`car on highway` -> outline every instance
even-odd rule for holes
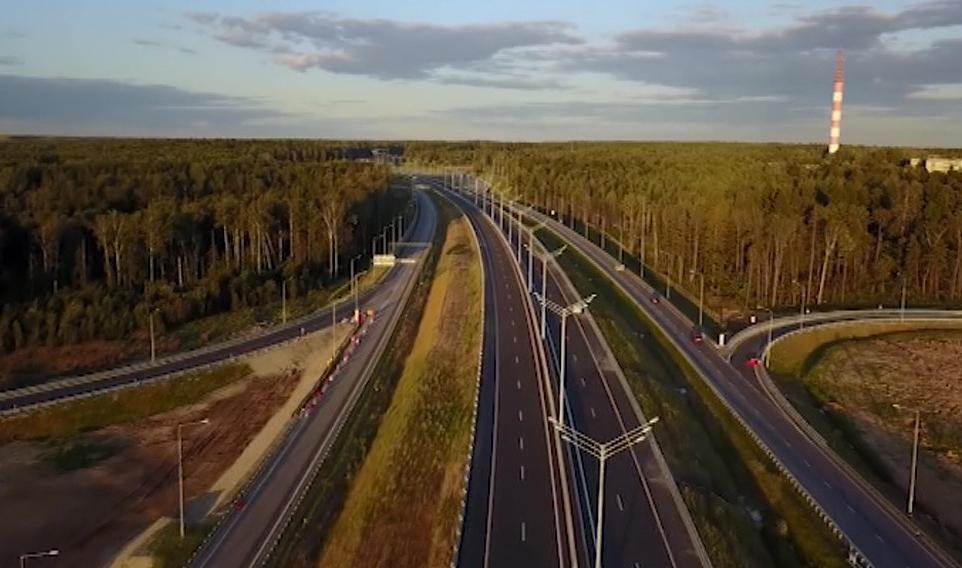
[[[694,343],[701,343],[704,339],[704,331],[700,327],[696,326],[692,328],[690,335],[691,339]]]
[[[650,296],[650,300],[653,304],[657,304],[660,303],[660,296],[656,293],[655,293]]]
[[[754,368],[758,367],[761,363],[761,359],[757,357],[751,357],[746,360],[746,366],[750,368]]]

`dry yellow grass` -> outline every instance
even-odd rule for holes
[[[835,325],[815,327],[801,333],[796,333],[777,342],[772,347],[770,355],[770,368],[775,374],[791,376],[800,376],[813,361],[808,360],[822,347],[837,341],[861,338],[894,332],[933,329],[957,329],[961,326],[956,322],[949,321],[941,322],[880,322],[866,321],[842,325]]]
[[[466,219],[460,218],[450,223],[412,352],[407,359],[389,409],[382,422],[372,446],[348,493],[347,499],[321,555],[319,566],[330,567],[370,566],[412,567],[448,566],[456,532],[469,439],[482,328],[482,287],[479,256]]]

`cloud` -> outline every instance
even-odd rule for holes
[[[252,18],[241,18],[209,13],[190,12],[184,15],[211,37],[230,45],[264,51],[275,56],[275,62],[298,71],[321,69],[334,73],[361,75],[383,79],[434,79],[446,83],[457,82],[457,75],[443,75],[452,70],[469,70],[523,48],[558,44],[577,45],[584,41],[572,33],[572,26],[557,21],[515,22],[450,26],[422,23],[405,23],[381,19],[356,19],[316,12],[263,14]],[[459,83],[510,88],[531,88],[537,83],[490,72],[487,77],[465,78]]]
[[[0,75],[0,131],[43,134],[190,136],[220,136],[255,131],[254,124],[291,118],[291,116],[262,106],[255,101],[237,97],[189,91],[162,85],[139,85],[108,80],[27,77],[12,75]]]
[[[931,85],[958,82],[958,62],[962,57],[962,38],[935,40],[913,50],[894,50],[882,39],[896,34],[962,26],[962,2],[955,0],[916,4],[892,15],[865,7],[845,7],[798,17],[788,26],[751,33],[692,28],[631,30],[615,35],[610,45],[559,52],[559,66],[572,72],[602,73],[626,81],[659,83],[693,90],[698,98],[708,100],[757,100],[761,97],[783,101],[786,109],[792,106],[817,106],[827,112],[836,48],[846,49],[846,100],[870,106],[895,108],[908,114],[937,114],[946,111],[947,96],[931,96]]]
[[[189,47],[173,45],[162,41],[138,37],[131,40],[133,44],[144,47],[167,49],[190,55],[196,55],[197,51]]]
[[[0,66],[10,66],[19,65],[23,63],[23,59],[18,57],[10,56],[0,56]]]

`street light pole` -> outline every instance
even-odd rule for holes
[[[767,340],[764,352],[764,362],[766,367],[768,367],[770,358],[770,350],[771,344],[773,340],[773,325],[774,315],[773,311],[769,308],[763,308],[759,307],[758,309],[762,309],[768,312],[770,316],[768,332],[767,336]]]
[[[359,254],[350,259],[351,283],[351,288],[353,292],[355,307],[355,318],[357,319],[359,312],[358,288],[355,281],[355,277],[354,262],[362,256]]]
[[[286,291],[286,284],[287,280],[285,278],[282,282],[282,323],[287,323],[287,314]]]
[[[920,409],[911,409],[898,404],[892,404],[892,407],[901,410],[906,410],[913,411],[915,415],[914,424],[914,436],[910,475],[910,480],[907,504],[907,515],[912,517],[914,509],[915,488],[917,477],[917,467],[920,433]]]
[[[47,551],[32,553],[25,553],[20,555],[19,560],[21,568],[25,568],[27,560],[32,558],[49,557],[59,556],[59,549],[52,549]]]
[[[597,509],[595,543],[595,568],[601,568],[603,545],[603,525],[604,503],[605,473],[607,460],[641,442],[645,440],[655,424],[660,420],[656,417],[631,430],[626,431],[619,436],[604,443],[600,443],[570,427],[549,418],[563,440],[588,453],[599,461],[599,478],[597,496]]]
[[[155,337],[154,318],[154,314],[157,310],[152,308],[149,314],[150,345],[150,355],[151,363],[154,363],[156,359],[156,346]]]
[[[904,321],[905,310],[906,304],[906,278],[907,277],[903,276],[902,281],[902,287],[900,309],[900,321]]]
[[[209,423],[209,419],[205,418],[199,421],[177,424],[178,461],[179,509],[179,533],[182,540],[185,536],[184,494],[183,456],[182,430],[184,426],[205,425]]]
[[[542,264],[541,289],[540,297],[546,298],[547,268],[548,259],[555,258],[565,251],[567,244],[553,251],[542,253],[537,255]],[[541,315],[540,334],[543,341],[546,337],[546,304],[542,302],[541,309]]]
[[[561,318],[560,355],[558,421],[559,424],[564,425],[565,376],[566,364],[566,346],[567,340],[566,323],[569,316],[583,313],[596,295],[593,294],[587,297],[582,298],[567,306],[562,306],[548,299],[542,295],[537,295],[538,300],[546,307]]]

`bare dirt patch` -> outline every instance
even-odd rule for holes
[[[283,374],[246,380],[211,393],[203,402],[152,417],[138,423],[112,426],[71,438],[70,444],[96,448],[105,444],[120,450],[92,466],[64,472],[48,459],[52,449],[48,441],[16,442],[0,448],[0,503],[0,558],[14,560],[22,551],[58,548],[63,551],[62,560],[73,566],[98,566],[106,564],[125,543],[157,518],[177,515],[177,469],[176,424],[208,417],[211,425],[194,427],[184,431],[185,488],[188,498],[196,501],[229,465],[288,396],[296,384],[299,372],[291,371]]]
[[[879,457],[895,483],[902,488],[908,487],[914,418],[913,413],[893,408],[893,404],[921,410],[922,422],[916,504],[931,513],[956,534],[962,534],[962,390],[962,331],[929,331],[891,334],[839,343],[828,348],[821,359],[803,379],[815,396],[849,418],[858,430],[859,435]]]

